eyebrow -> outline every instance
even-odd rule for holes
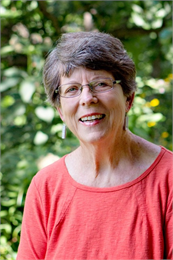
[[[114,80],[114,79],[109,77],[95,76],[94,78],[89,81],[89,83],[95,80],[102,79],[107,79]],[[75,81],[70,81],[68,82],[60,85],[72,84],[76,84],[75,83],[83,85],[82,84],[82,83]],[[86,82],[86,84],[87,84],[87,83]]]
[[[61,85],[72,84],[77,84],[75,83],[80,84],[82,84],[76,81],[70,81],[68,82],[60,85],[63,86]]]

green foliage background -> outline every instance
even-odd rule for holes
[[[19,1],[1,0],[1,66],[2,72],[0,89],[2,98],[1,103],[1,135],[2,139],[1,148],[2,161],[1,176],[1,235],[0,259],[15,259],[19,241],[23,209],[27,188],[33,176],[43,166],[71,151],[78,146],[78,141],[69,131],[66,140],[61,141],[61,135],[62,123],[56,111],[47,103],[42,82],[42,70],[46,54],[52,49],[61,33],[68,32],[97,30],[110,33],[116,37],[120,38],[128,52],[135,62],[137,69],[137,77],[138,89],[134,105],[130,111],[129,127],[131,131],[153,142],[164,146],[172,150],[171,134],[172,130],[171,110],[172,99],[171,95],[172,69],[171,63],[173,51],[172,44],[172,5],[170,1]]]

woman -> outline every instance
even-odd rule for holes
[[[21,238],[17,259],[81,259],[95,260],[111,259],[171,259],[172,238],[171,227],[171,165],[172,153],[164,148],[149,142],[131,133],[127,127],[127,115],[132,105],[136,88],[135,79],[135,67],[133,62],[128,56],[119,40],[105,33],[91,32],[65,33],[59,41],[56,47],[47,58],[44,69],[44,84],[48,98],[58,111],[62,120],[79,140],[80,146],[74,151],[37,173],[33,179],[27,194],[22,227]]]

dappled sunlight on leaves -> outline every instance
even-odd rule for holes
[[[42,120],[50,123],[50,121],[51,123],[53,119],[55,114],[54,109],[50,107],[37,107],[35,110],[35,112],[38,118],[42,119]]]
[[[41,145],[45,143],[46,143],[46,142],[48,139],[48,135],[47,135],[41,131],[38,131],[35,136],[34,140],[34,144],[37,145]]]

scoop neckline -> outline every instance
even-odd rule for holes
[[[66,177],[66,181],[67,179],[70,183],[72,185],[81,190],[83,190],[91,192],[111,192],[120,190],[125,189],[136,184],[146,177],[153,169],[159,162],[162,157],[166,151],[166,149],[162,146],[160,146],[161,148],[160,152],[154,161],[147,170],[143,172],[140,176],[133,180],[124,184],[116,186],[108,187],[98,187],[88,186],[75,181],[69,173],[65,162],[65,159],[68,154],[67,154],[62,157],[65,171]]]

